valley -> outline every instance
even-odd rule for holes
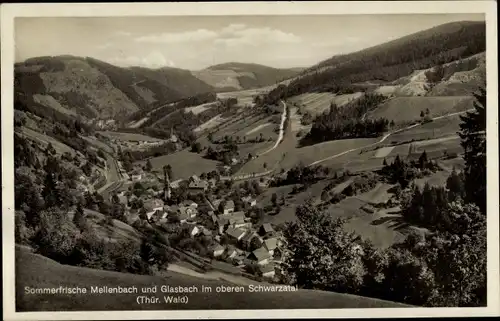
[[[166,282],[181,285],[297,285],[299,291],[282,295],[260,294],[209,297],[199,292],[185,309],[277,308],[326,308],[406,306],[467,305],[463,298],[448,297],[450,291],[435,256],[418,256],[432,247],[450,235],[467,235],[473,244],[481,246],[485,203],[470,183],[470,149],[483,147],[485,124],[485,48],[480,39],[481,23],[457,22],[353,53],[336,56],[305,69],[280,69],[254,64],[227,63],[196,71],[168,67],[153,69],[138,67],[122,68],[95,59],[69,56],[32,58],[15,65],[15,167],[17,288],[49,286],[63,281],[73,285],[143,285]],[[131,309],[130,297],[122,296],[76,301],[61,296],[45,301],[17,292],[18,308],[26,312],[48,309]],[[405,292],[407,272],[426,276],[430,285],[418,283],[425,295]],[[485,263],[482,257],[474,262],[456,263],[472,265]],[[439,253],[443,258],[449,250],[443,244]],[[162,304],[159,309],[173,309]]]

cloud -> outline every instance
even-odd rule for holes
[[[114,33],[115,36],[120,37],[128,37],[132,35],[132,33],[124,31],[118,31]]]
[[[143,36],[135,39],[136,42],[161,43],[180,43],[198,41],[202,41],[215,39],[219,35],[215,32],[210,30],[204,29],[198,29],[198,30],[182,32],[178,33],[164,33],[151,35],[147,36]]]
[[[158,51],[154,51],[143,57],[140,56],[116,57],[110,60],[114,63],[124,66],[137,66],[153,68],[159,68],[168,66],[171,67],[175,67],[175,63],[173,61],[166,58],[165,55]]]
[[[165,44],[184,43],[210,41],[217,45],[224,45],[230,47],[241,45],[261,45],[267,43],[297,43],[301,42],[301,38],[292,33],[288,33],[280,30],[267,27],[261,28],[254,28],[248,27],[244,24],[231,24],[216,31],[204,29],[174,33],[166,33],[154,34],[140,37],[135,39],[136,42],[151,43],[160,43]]]

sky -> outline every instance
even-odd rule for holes
[[[199,70],[215,64],[230,62],[257,63],[277,68],[308,67],[337,54],[343,54],[363,49],[442,24],[455,21],[472,20],[485,21],[484,14],[432,14],[414,15],[325,15],[273,16],[167,16],[133,17],[67,17],[15,18],[15,31],[16,62],[39,56],[71,55],[96,58],[120,66],[140,66],[154,68],[167,66],[193,70]]]

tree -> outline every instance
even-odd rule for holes
[[[473,202],[477,204],[483,213],[486,213],[486,141],[485,137],[486,133],[486,90],[482,87],[478,93],[474,94],[476,100],[474,104],[475,110],[471,112],[467,112],[465,116],[460,116],[461,121],[459,135],[461,139],[461,144],[464,150],[465,167],[464,172],[465,177],[466,199],[469,202]]]
[[[366,273],[362,258],[362,252],[360,246],[356,243],[354,234],[346,232],[343,227],[345,221],[341,219],[334,219],[327,213],[319,212],[310,202],[298,207],[296,211],[297,221],[288,223],[283,232],[288,244],[283,259],[284,274],[291,283],[302,288],[317,289],[340,292],[357,293],[362,285]]]
[[[463,199],[465,195],[465,191],[464,180],[463,175],[458,173],[454,167],[450,175],[447,180],[446,185],[447,190],[448,188],[449,198],[451,200],[456,200],[459,196],[462,200]]]
[[[148,159],[146,163],[145,170],[149,172],[153,169],[151,168],[153,168],[151,163],[149,159]]]
[[[273,193],[271,199],[272,204],[275,206],[277,206],[277,202],[278,198],[276,193]]]
[[[200,143],[198,142],[194,142],[191,146],[191,152],[196,153],[200,153],[202,151],[202,147]]]
[[[80,203],[78,203],[73,219],[73,223],[80,229],[81,232],[83,230],[86,222],[85,220],[85,216],[82,204]]]

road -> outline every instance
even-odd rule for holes
[[[348,150],[341,153],[330,156],[316,161],[306,166],[313,166],[332,159],[339,157],[351,152],[367,148],[381,143],[385,141],[390,136],[399,132],[411,129],[424,124],[425,123],[418,123],[394,131],[386,134],[377,142],[360,147]],[[436,117],[431,120],[438,120],[444,118],[450,117],[468,112],[472,111],[475,109],[470,109],[465,111],[453,113]]]
[[[116,159],[109,153],[105,153],[106,157],[106,175],[107,183],[96,192],[102,195],[106,198],[114,191],[121,187],[123,183],[123,179],[120,173],[118,163]]]
[[[346,154],[359,150],[374,146],[383,142],[392,135],[397,133],[417,127],[423,125],[423,123],[418,123],[394,131],[386,134],[378,141],[367,145],[356,148],[350,149],[334,155],[329,156],[325,158],[317,160],[307,165],[309,167],[317,165],[324,162],[332,159],[337,158]],[[250,179],[267,176],[275,172],[275,168],[268,171],[253,174],[241,175],[234,175],[232,180],[243,180]],[[434,117],[433,121],[466,113],[475,110],[473,109],[469,109],[461,112],[456,112],[440,116]]]
[[[271,148],[267,150],[262,153],[258,154],[257,157],[264,155],[268,153],[277,148],[279,144],[280,144],[284,137],[284,133],[285,129],[284,126],[287,115],[287,107],[285,102],[283,101],[280,102],[283,104],[283,112],[282,114],[278,137],[275,143]]]

